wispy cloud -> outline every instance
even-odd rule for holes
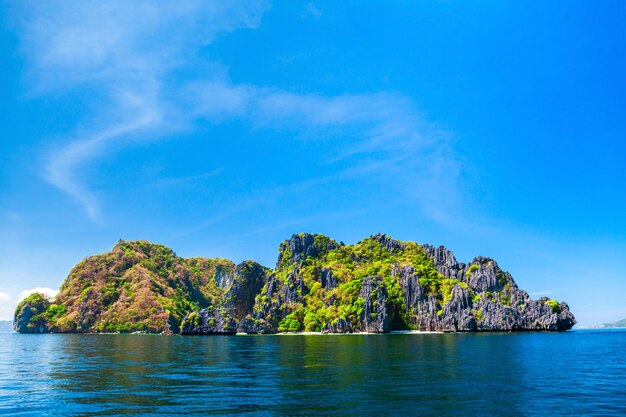
[[[186,184],[193,183],[205,180],[220,175],[223,169],[219,168],[208,172],[202,173],[200,174],[181,177],[171,178],[164,178],[160,179],[153,184],[153,187],[159,188],[166,187],[177,186],[182,184]]]
[[[267,7],[264,2],[231,3],[215,2],[184,2],[168,3],[111,1],[103,3],[87,1],[78,3],[50,2],[27,2],[14,7],[13,14],[24,52],[29,60],[34,94],[47,94],[85,89],[94,95],[89,110],[92,116],[46,154],[42,175],[48,182],[80,202],[91,219],[99,220],[101,202],[98,193],[86,179],[85,172],[111,153],[143,140],[154,140],[193,128],[196,120],[202,119],[217,123],[233,119],[245,121],[254,130],[289,130],[306,140],[324,139],[333,144],[324,158],[328,164],[344,164],[337,177],[369,176],[374,180],[393,179],[392,183],[404,194],[413,197],[427,215],[445,220],[444,207],[451,211],[459,195],[456,183],[460,164],[441,130],[425,121],[410,98],[396,92],[327,96],[319,94],[295,94],[278,89],[232,83],[223,65],[203,58],[199,52],[202,47],[213,42],[218,34],[244,28],[257,28]],[[319,18],[319,10],[310,2],[306,12]],[[184,71],[186,82],[171,75]]]
[[[180,127],[186,120],[177,117],[178,106],[171,96],[176,96],[176,86],[167,86],[167,75],[195,63],[197,50],[213,41],[218,33],[257,26],[266,7],[263,1],[255,1],[233,4],[218,2],[195,2],[187,1],[162,3],[113,1],[107,2],[89,1],[74,3],[54,1],[40,2],[18,2],[11,10],[11,19],[22,40],[22,49],[30,64],[28,81],[32,88],[31,94],[38,95],[84,89],[88,89],[93,98],[90,102],[94,115],[85,127],[79,129],[55,147],[45,158],[43,174],[44,179],[80,202],[90,218],[97,219],[99,214],[99,198],[81,178],[87,163],[95,163],[99,158],[136,140],[140,134],[150,132],[150,138],[160,137]],[[168,120],[164,122],[163,113],[168,113]]]
[[[308,2],[310,3],[307,3],[304,9],[304,17],[309,17],[318,18],[322,16],[322,11],[312,2]]]
[[[349,162],[346,168],[335,174],[334,178],[362,176],[370,176],[382,180],[393,178],[394,186],[420,203],[425,214],[439,221],[448,221],[460,204],[461,196],[457,182],[463,163],[456,156],[445,131],[437,126],[424,120],[409,98],[399,93],[380,93],[333,96],[310,94],[293,94],[278,90],[247,85],[233,85],[222,81],[205,83],[197,82],[188,87],[187,99],[196,104],[194,116],[218,122],[230,118],[246,119],[254,129],[291,130],[304,139],[332,141],[326,159],[327,163]]]
[[[95,192],[91,191],[80,179],[80,173],[85,164],[102,156],[111,149],[112,142],[127,139],[131,139],[133,135],[143,130],[154,129],[162,122],[158,109],[152,108],[144,103],[136,104],[136,115],[125,122],[118,122],[111,127],[92,133],[87,134],[83,137],[69,142],[52,151],[48,156],[43,174],[47,181],[78,200],[85,208],[89,217],[95,220],[99,218],[99,201]],[[131,107],[127,104],[125,108]]]

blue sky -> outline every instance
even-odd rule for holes
[[[85,256],[109,250],[119,239],[146,239],[172,246],[180,256],[228,257],[236,261],[253,259],[272,267],[279,242],[300,231],[323,233],[349,244],[380,231],[399,239],[448,246],[462,262],[481,254],[492,257],[534,296],[545,295],[568,302],[582,325],[626,318],[626,283],[623,263],[626,258],[626,24],[626,4],[620,1],[486,2],[244,2],[227,6],[219,2],[56,2],[2,1],[0,43],[0,318],[9,319],[19,295],[35,287],[58,288],[72,266]]]

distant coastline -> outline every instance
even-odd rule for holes
[[[615,322],[609,323],[598,324],[582,326],[578,326],[577,329],[619,329],[626,328],[626,317],[625,319],[619,320]]]
[[[9,320],[0,320],[0,333],[12,333],[13,331],[13,322]]]

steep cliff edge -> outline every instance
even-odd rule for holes
[[[281,244],[275,269],[269,269],[249,260],[237,265],[225,259],[181,258],[168,248],[143,241],[129,242],[120,241],[111,252],[87,258],[73,268],[54,301],[35,296],[22,302],[16,311],[14,326],[18,332],[130,332],[200,334],[266,333],[312,331],[335,333],[358,332],[385,332],[393,330],[468,331],[568,330],[576,323],[566,303],[544,298],[533,301],[525,291],[519,289],[510,274],[502,270],[493,259],[478,257],[468,264],[458,262],[447,248],[398,241],[380,233],[352,245],[345,245],[322,235],[298,234]]]

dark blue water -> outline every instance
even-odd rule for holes
[[[150,415],[185,414],[218,415],[353,415],[626,415],[626,331],[574,331],[563,333],[480,334],[405,334],[398,335],[179,337],[128,335],[0,335],[0,415],[115,415],[132,413]]]

